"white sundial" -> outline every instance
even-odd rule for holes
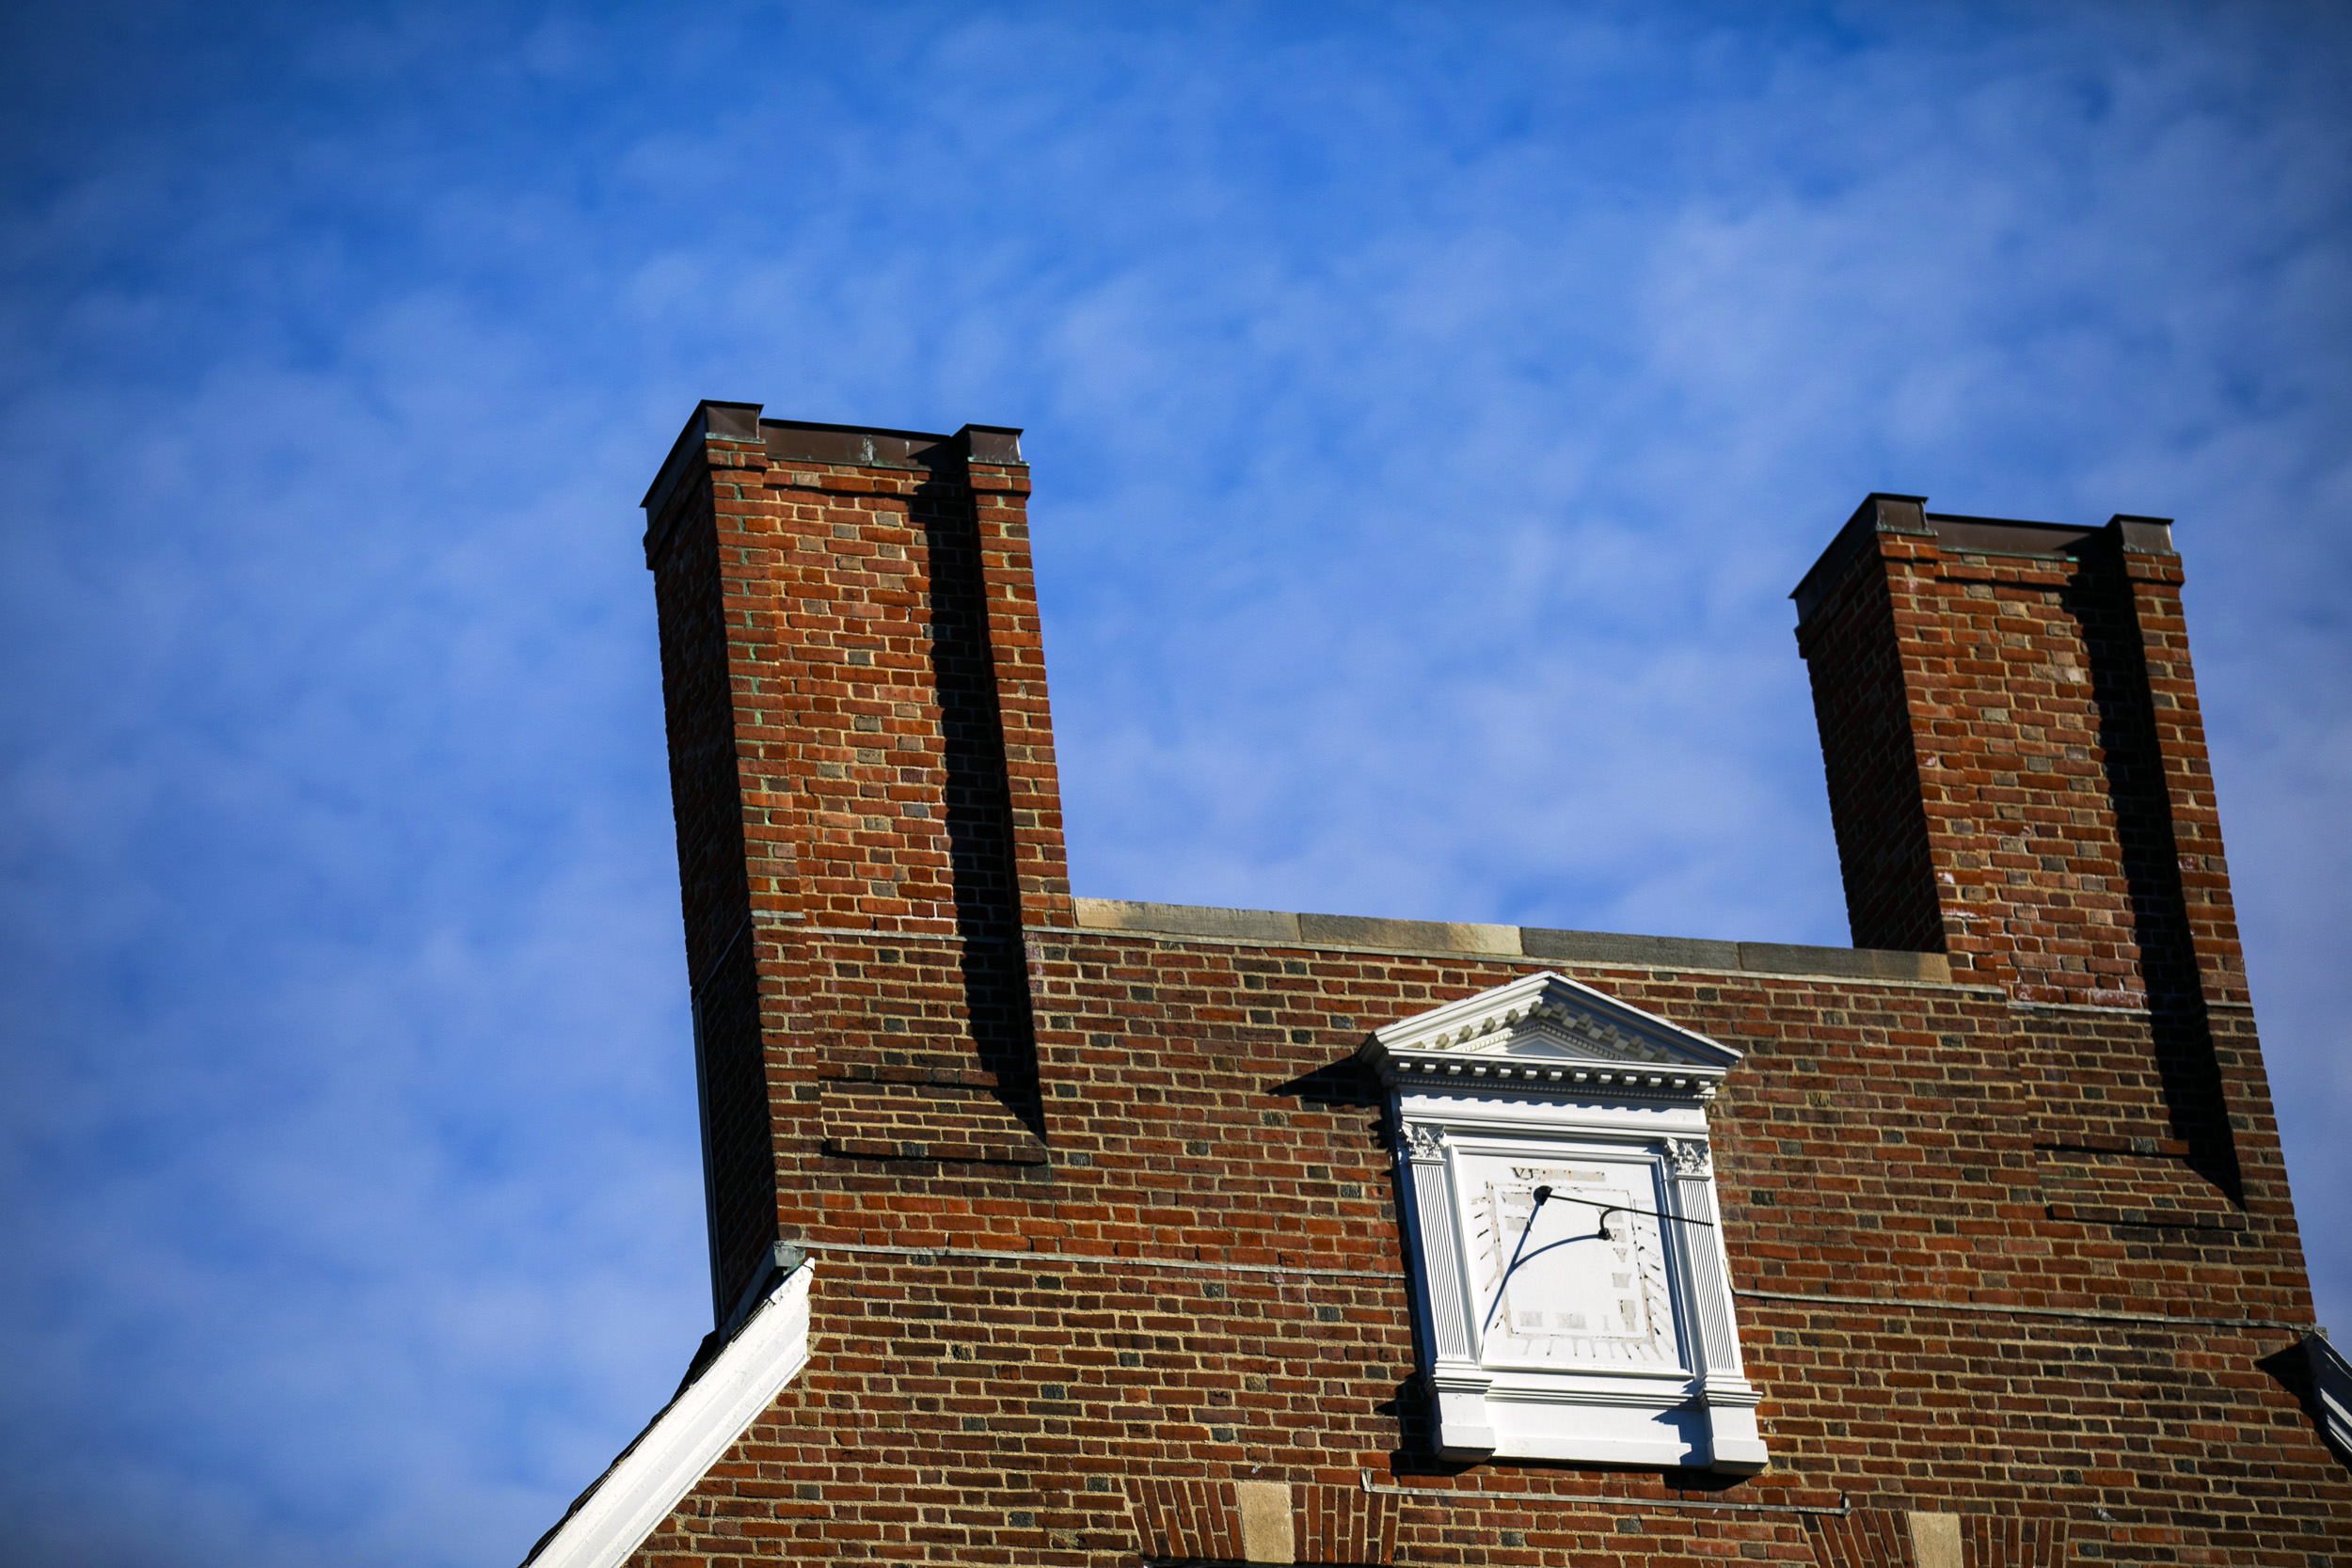
[[[1536,1165],[1481,1161],[1467,1194],[1470,1272],[1477,1290],[1485,1359],[1581,1364],[1597,1369],[1673,1367],[1679,1359],[1650,1166],[1599,1162]]]
[[[1707,1120],[1708,1105],[1741,1057],[1736,1050],[1556,973],[1540,971],[1379,1027],[1360,1052],[1390,1093],[1402,1189],[1399,1219],[1415,1286],[1417,1360],[1436,1410],[1436,1447],[1440,1455],[1711,1468],[1726,1474],[1756,1474],[1769,1459],[1756,1418],[1760,1396],[1744,1376]]]

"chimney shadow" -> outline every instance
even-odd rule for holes
[[[917,499],[928,556],[930,655],[940,714],[946,825],[950,848],[961,966],[970,1033],[981,1068],[995,1076],[997,1099],[1040,1139],[1045,1134],[1018,895],[994,665],[987,627],[987,602],[980,553],[967,489],[936,479],[919,487]]]
[[[2079,564],[2058,600],[2077,623],[2087,658],[2104,772],[2150,1014],[2152,1048],[2172,1136],[2188,1145],[2187,1164],[2236,1202],[2243,1202],[2242,1184],[2188,915],[2145,654],[2120,549],[2112,540],[2087,541]]]

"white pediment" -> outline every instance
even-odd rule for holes
[[[1554,973],[1543,972],[1392,1023],[1376,1031],[1363,1053],[1387,1084],[1434,1079],[1510,1084],[1516,1089],[1586,1090],[1597,1084],[1635,1092],[1708,1095],[1740,1053]]]

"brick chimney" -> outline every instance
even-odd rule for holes
[[[1809,668],[1854,944],[1948,954],[1955,980],[1999,984],[2019,1003],[2146,1010],[2156,1024],[2158,1067],[2174,1132],[2219,1151],[2227,1140],[2205,1017],[2209,1007],[2249,1001],[2180,600],[2183,577],[2168,520],[2119,515],[2101,529],[1930,514],[1922,497],[1871,494],[1796,588],[1799,645]]]
[[[778,1239],[778,1169],[828,1144],[1041,1163],[1043,1127],[1021,934],[1024,924],[1071,925],[1058,795],[1025,520],[1027,472],[1015,429],[969,425],[951,436],[764,420],[757,404],[704,402],[687,424],[645,498],[645,559],[655,577],[702,1118],[714,1316],[722,1325],[764,1277]],[[856,963],[832,958],[841,937],[862,944]]]

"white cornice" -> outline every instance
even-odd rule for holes
[[[1401,1021],[1375,1032],[1362,1053],[1387,1085],[1508,1085],[1513,1092],[1589,1093],[1597,1088],[1619,1094],[1707,1098],[1741,1055],[1739,1052],[1551,972],[1543,972]]]
[[[809,1288],[814,1262],[803,1262],[776,1287],[702,1374],[675,1397],[526,1561],[528,1568],[616,1568],[628,1559],[694,1485],[805,1365],[809,1356]]]

